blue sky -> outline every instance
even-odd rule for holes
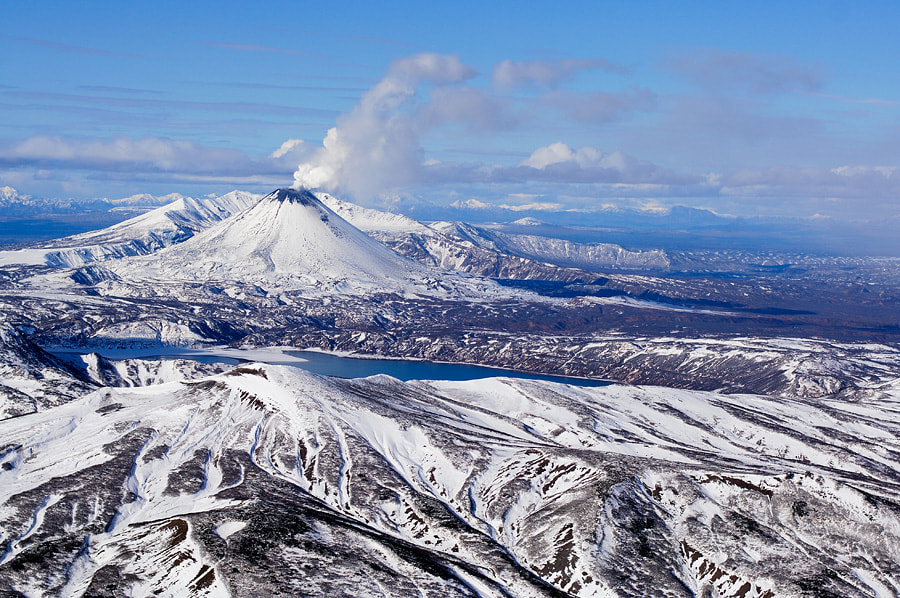
[[[323,187],[368,205],[405,207],[419,203],[595,210],[610,206],[656,210],[679,204],[707,208],[722,214],[882,220],[900,216],[900,78],[896,74],[900,5],[894,2],[842,3],[814,2],[569,2],[557,7],[519,2],[392,3],[310,2],[22,2],[0,1],[0,183],[37,197],[117,198],[141,192],[203,194],[241,188],[260,192],[295,182]]]

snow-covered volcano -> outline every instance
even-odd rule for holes
[[[148,257],[120,262],[109,267],[124,279],[149,278],[164,281],[233,282],[256,284],[264,288],[295,289],[347,292],[384,290],[415,293],[428,292],[442,286],[447,290],[461,283],[470,286],[461,277],[422,266],[394,252],[350,224],[327,207],[307,190],[279,189],[262,198],[255,206],[204,231],[184,242]]]

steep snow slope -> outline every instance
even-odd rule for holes
[[[19,330],[0,319],[0,420],[10,417],[42,410],[81,396],[97,387],[90,379],[64,364],[29,341]]]
[[[203,380],[136,389],[106,389],[49,411],[0,422],[0,584],[29,595],[137,594],[360,596],[714,596],[741,598],[808,595],[887,596],[900,592],[900,402],[895,392],[864,402],[774,400],[752,395],[730,396],[656,388],[614,387],[579,389],[550,383],[506,380],[403,383],[384,376],[358,380],[323,379],[285,367],[251,365]]]
[[[425,225],[407,216],[363,207],[337,198],[327,193],[316,192],[315,196],[327,207],[357,228],[367,233],[427,233],[431,230]]]
[[[222,372],[232,369],[234,366],[223,363],[206,363],[182,358],[148,359],[135,358],[121,359],[110,359],[94,353],[83,355],[73,356],[74,365],[84,372],[90,380],[101,386],[114,387],[131,387],[146,386],[193,379]]]
[[[38,248],[13,251],[0,252],[0,264],[10,264],[21,263],[62,267],[78,267],[94,262],[150,253],[185,240],[202,230],[248,208],[257,202],[260,196],[240,191],[235,191],[212,199],[202,199],[182,197],[167,205],[104,229],[51,241]]]
[[[237,282],[257,284],[266,289],[292,290],[303,289],[312,293],[333,292],[352,293],[382,291],[409,293],[488,292],[500,293],[499,288],[487,281],[473,281],[425,267],[399,255],[351,225],[324,205],[308,191],[281,189],[267,195],[251,208],[179,244],[151,256],[108,264],[109,269],[123,279],[144,281]]]

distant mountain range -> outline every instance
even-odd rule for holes
[[[806,219],[727,216],[706,209],[678,205],[659,210],[608,207],[583,210],[511,210],[476,201],[441,205],[423,203],[410,206],[407,215],[423,222],[442,221],[493,224],[510,232],[550,237],[581,243],[610,243],[623,246],[633,251],[663,248],[670,250],[739,250],[800,251],[820,254],[865,256],[878,255],[900,257],[900,248],[895,241],[896,219],[876,222],[851,222],[826,219]],[[117,199],[106,198],[85,200],[42,198],[20,195],[13,187],[0,187],[0,223],[18,220],[52,219],[56,231],[67,218],[82,220],[91,216],[102,226],[135,213],[146,211],[186,197],[176,193],[159,196],[143,193]],[[25,242],[52,237],[33,230],[26,235],[9,227],[0,229],[0,241]],[[82,225],[75,230],[87,230]]]
[[[91,212],[104,212],[118,209],[145,210],[171,203],[186,197],[176,192],[160,196],[144,193],[118,199],[99,198],[82,200],[34,197],[29,195],[21,195],[14,187],[4,186],[0,188],[0,217],[13,218],[31,218],[41,216],[84,213]]]
[[[170,254],[205,252],[196,246],[207,242],[211,251],[223,253],[220,259],[185,259],[187,263],[221,263],[223,268],[240,261],[245,269],[253,256],[312,256],[318,252],[316,269],[321,272],[322,260],[332,260],[351,244],[359,247],[354,258],[341,258],[346,265],[338,269],[345,273],[357,264],[371,264],[375,256],[382,255],[381,262],[398,259],[395,253],[385,257],[385,246],[422,264],[484,276],[507,278],[591,279],[591,275],[577,270],[620,269],[667,269],[670,263],[664,251],[630,251],[609,243],[582,244],[533,235],[518,234],[459,222],[421,223],[405,216],[364,208],[326,194],[281,190],[265,197],[237,191],[212,199],[178,198],[169,204],[104,229],[40,243],[35,247],[13,252],[0,252],[0,263],[22,263],[72,267],[129,256],[147,255],[182,242],[246,209],[251,211],[224,226],[225,230],[212,233],[187,245],[184,249]],[[384,267],[372,267],[371,272],[384,272]],[[324,237],[342,240],[338,245]],[[262,269],[275,269],[273,262]],[[370,280],[381,277],[371,273]]]

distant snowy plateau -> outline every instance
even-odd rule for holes
[[[0,253],[0,596],[473,596],[484,597],[693,596],[734,598],[900,596],[900,260],[725,251],[704,252],[622,247],[596,241],[591,231],[545,225],[532,219],[503,224],[428,222],[357,206],[323,193],[284,189],[262,196],[236,191],[214,199],[183,198],[106,229]],[[498,377],[462,382],[317,376],[292,365],[293,349],[481,365],[549,375],[610,380],[606,387]]]

